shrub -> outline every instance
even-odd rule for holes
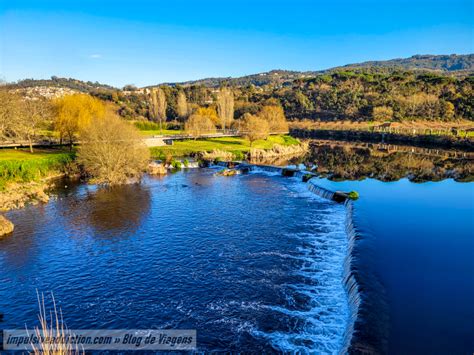
[[[350,193],[349,191],[348,198],[352,200],[357,200],[359,198],[359,194],[355,191],[351,191]]]
[[[180,161],[178,160],[173,160],[171,164],[174,169],[181,169],[182,165]]]
[[[373,119],[376,121],[389,121],[392,119],[393,115],[393,109],[389,107],[384,106],[380,106],[378,107],[374,107],[373,110]]]
[[[139,179],[146,168],[150,158],[150,154],[149,150],[143,142],[139,134],[134,127],[123,121],[115,115],[107,115],[104,119],[99,120],[85,129],[81,135],[82,144],[79,148],[78,153],[78,162],[82,164],[87,174],[93,177],[93,181],[97,183],[110,185],[127,183],[131,180]]]
[[[134,123],[134,126],[138,129],[142,131],[160,130],[160,125],[157,123],[149,121],[138,121]],[[170,128],[166,125],[168,124],[163,124],[163,129],[167,129]]]
[[[234,154],[234,158],[237,160],[244,160],[245,158],[245,154],[241,151],[235,151]]]

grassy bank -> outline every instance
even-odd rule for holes
[[[242,157],[246,153],[252,148],[267,149],[271,149],[275,144],[284,145],[289,145],[298,144],[298,140],[289,136],[278,135],[269,137],[265,140],[259,140],[254,142],[251,148],[249,141],[239,137],[228,137],[207,139],[175,141],[173,145],[170,146],[156,147],[151,148],[152,157],[158,159],[164,159],[167,155],[171,155],[175,157],[179,157],[188,156],[194,153],[203,152],[209,152],[213,150],[224,150],[232,153],[238,157]]]
[[[70,152],[66,150],[52,149],[36,149],[34,153],[21,149],[9,149],[5,150],[0,150],[0,189],[3,189],[8,182],[23,182],[34,181],[53,173],[62,171],[64,167],[74,159],[74,152]]]

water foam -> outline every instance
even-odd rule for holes
[[[285,186],[299,198],[304,198],[321,202],[321,210],[326,213],[314,219],[301,220],[305,225],[309,224],[314,232],[298,232],[286,235],[287,238],[292,238],[304,241],[304,246],[296,249],[296,253],[262,252],[266,255],[282,259],[282,264],[290,260],[300,264],[298,270],[291,273],[295,276],[294,282],[281,285],[288,300],[285,305],[257,305],[268,309],[275,313],[304,323],[304,328],[285,331],[272,331],[253,328],[250,333],[255,337],[262,338],[270,342],[276,350],[286,352],[317,353],[337,353],[343,348],[345,339],[346,325],[350,316],[346,293],[343,283],[344,267],[344,260],[347,249],[347,239],[344,226],[344,207],[325,200],[309,191],[299,177],[286,179],[291,183]],[[254,173],[269,175],[281,175],[281,169],[258,167],[250,171]],[[310,300],[304,309],[298,308],[296,300],[302,296]]]

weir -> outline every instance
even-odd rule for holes
[[[348,249],[344,264],[344,285],[347,293],[350,312],[350,316],[347,326],[341,353],[357,354],[362,353],[386,353],[388,346],[388,310],[383,291],[383,286],[373,273],[367,257],[362,260],[359,256],[363,253],[371,253],[366,242],[361,245],[360,241],[371,238],[370,233],[361,231],[356,224],[356,209],[353,201],[349,199],[339,200],[343,193],[329,190],[317,184],[313,180],[309,180],[306,185],[312,193],[329,200],[339,202],[345,202],[346,214],[346,232],[348,240]],[[240,164],[238,168],[245,168],[251,171],[259,171],[280,174],[284,176],[285,168],[271,166],[247,164]],[[297,170],[291,176],[301,178],[307,174],[317,175],[311,172],[303,170]]]
[[[355,354],[366,353],[364,354],[386,353],[388,348],[388,310],[383,291],[383,286],[371,270],[367,260],[363,261],[359,256],[363,253],[371,253],[366,243],[361,244],[361,240],[366,240],[372,237],[369,232],[360,230],[357,226],[355,217],[356,211],[353,200],[345,200],[346,212],[346,231],[348,239],[348,249],[344,264],[344,285],[346,289],[350,311],[350,317],[345,334],[344,343],[341,353]],[[313,181],[308,181],[308,189],[319,196],[333,201],[335,192],[316,185]]]

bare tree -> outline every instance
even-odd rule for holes
[[[10,92],[6,89],[0,87],[0,139],[4,139],[12,135],[12,127],[17,118],[20,113],[20,107],[21,101],[19,96]]]
[[[163,121],[166,121],[166,110],[167,106],[166,97],[164,91],[160,88],[152,88],[149,92],[148,98],[149,104],[149,114],[152,120],[159,123],[160,127],[160,132],[163,127]]]
[[[288,124],[282,108],[280,105],[269,105],[263,107],[259,113],[258,116],[268,122],[270,131],[272,133],[282,133],[288,131]]]
[[[48,100],[42,99],[34,99],[22,97],[14,93],[0,88],[0,138],[18,138],[16,139],[27,141],[31,152],[33,152],[33,145],[34,139],[38,136],[39,130],[45,126],[47,121],[52,118],[51,106]]]
[[[234,97],[233,93],[230,89],[225,87],[220,90],[217,97],[217,109],[221,123],[222,130],[227,128],[225,127],[230,127],[233,120],[234,112]]]
[[[197,114],[192,114],[189,118],[185,124],[185,131],[190,135],[195,138],[201,135],[206,134],[214,133],[216,128],[210,118]]]
[[[33,142],[40,129],[44,127],[47,121],[53,118],[52,109],[50,103],[44,100],[38,99],[24,99],[21,104],[20,109],[20,113],[14,122],[12,129],[17,137],[28,142],[30,151],[33,154]]]
[[[177,113],[180,119],[183,120],[188,116],[188,105],[186,96],[184,92],[180,90],[177,96]]]
[[[269,125],[267,121],[256,116],[248,113],[246,113],[243,118],[241,127],[245,137],[250,141],[250,146],[252,146],[253,142],[260,139],[266,139],[270,132]]]
[[[83,165],[87,173],[91,175],[96,183],[113,185],[125,183],[139,179],[147,167],[150,157],[150,153],[138,131],[131,125],[125,122],[115,115],[109,113],[102,119],[97,120],[80,132],[82,143],[79,148],[78,153],[78,162]]]

